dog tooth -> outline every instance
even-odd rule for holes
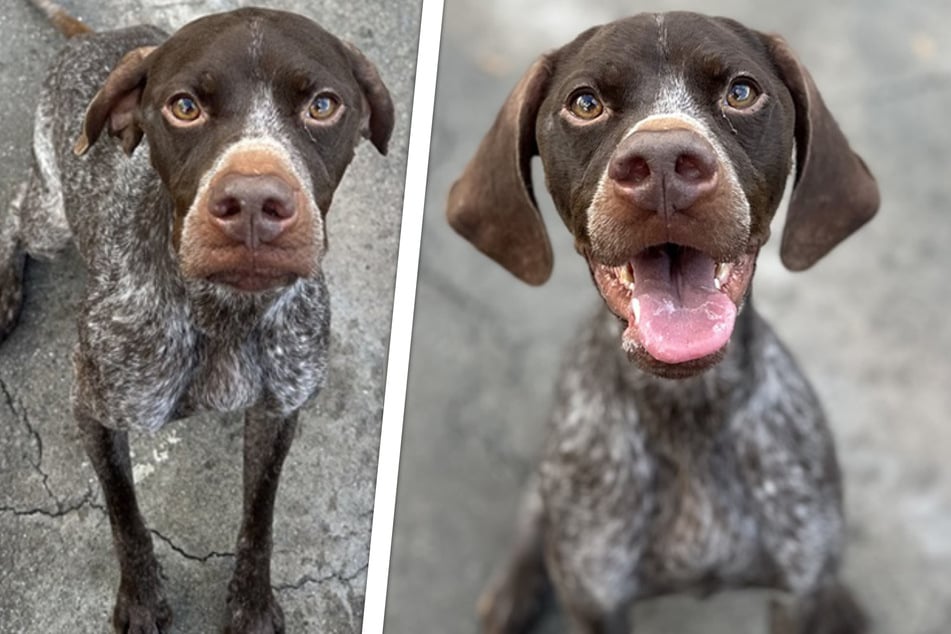
[[[639,301],[635,298],[631,298],[631,307],[634,317],[634,323],[638,324],[640,317],[640,310]]]
[[[727,281],[733,269],[733,263],[719,263],[716,268],[714,282],[718,291],[723,284]]]
[[[617,273],[618,279],[626,286],[631,289],[633,289],[634,280],[630,270],[629,266],[625,264],[622,266],[615,269]]]

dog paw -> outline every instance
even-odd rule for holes
[[[229,599],[228,606],[229,619],[224,629],[224,634],[281,634],[285,632],[283,611],[272,594],[267,601],[260,602],[244,601],[234,598]]]
[[[537,618],[542,610],[544,599],[547,593],[548,583],[544,574],[526,574],[504,574],[493,580],[482,593],[477,606],[478,614],[483,634],[514,634],[527,631]]]
[[[160,634],[166,631],[172,620],[172,612],[160,589],[145,594],[150,594],[151,598],[144,600],[140,597],[134,597],[120,588],[113,614],[113,624],[116,634]]]
[[[871,630],[869,622],[863,611],[848,589],[840,585],[832,585],[818,591],[815,595],[790,606],[774,600],[770,606],[770,634],[867,634]]]

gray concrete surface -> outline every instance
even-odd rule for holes
[[[951,5],[945,1],[825,0],[643,0],[447,0],[412,354],[387,615],[387,634],[474,633],[474,605],[480,588],[508,548],[521,486],[539,450],[559,352],[582,317],[600,302],[582,263],[544,193],[545,215],[556,249],[555,277],[538,290],[524,286],[450,232],[443,217],[445,195],[516,80],[536,54],[563,43],[588,26],[641,10],[692,9],[734,17],[754,27],[784,33],[813,73],[832,111],[879,179],[884,203],[879,217],[810,272],[792,275],[780,266],[774,245],[762,255],[755,284],[758,306],[797,355],[823,399],[835,431],[847,482],[851,540],[845,573],[874,618],[878,634],[945,634],[951,630],[951,339],[948,321],[951,262],[951,129],[947,117],[951,104]],[[635,610],[637,634],[682,633],[729,634],[765,632],[764,594],[734,593],[706,601],[676,598],[647,602]],[[563,631],[559,619],[553,615],[542,631]]]
[[[358,632],[364,596],[385,367],[420,8],[419,0],[367,0],[356,3],[297,0],[258,0],[254,3],[308,14],[336,34],[356,43],[379,67],[397,105],[397,123],[389,157],[379,157],[368,143],[362,146],[336,197],[328,222],[330,249],[326,262],[333,314],[330,383],[303,415],[299,436],[290,453],[276,504],[273,581],[284,608],[289,632]],[[52,263],[31,263],[28,272],[28,299],[20,326],[0,349],[0,633],[106,632],[118,576],[98,485],[81,449],[68,407],[75,312],[83,276],[78,258],[72,253]],[[172,424],[154,436],[135,434],[132,439],[140,499],[153,533],[175,615],[174,633],[203,633],[219,631],[240,511],[241,425],[238,416],[203,416]],[[0,211],[4,214],[15,184],[27,175],[33,103],[46,63],[62,40],[24,0],[4,0],[0,8]],[[172,29],[199,15],[251,3],[228,0],[64,0],[64,4],[98,30],[148,21]]]

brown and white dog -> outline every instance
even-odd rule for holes
[[[302,15],[251,8],[200,18],[170,36],[148,25],[95,34],[47,0],[34,1],[65,34],[74,36],[53,64],[40,96],[35,125],[33,169],[10,213],[0,219],[0,340],[14,327],[22,297],[22,274],[25,257],[52,257],[73,239],[88,271],[78,324],[73,410],[104,494],[120,567],[120,580],[113,621],[116,631],[147,634],[164,630],[171,620],[151,539],[136,502],[126,429],[155,428],[198,411],[246,411],[243,514],[229,594],[228,632],[283,632],[283,615],[270,586],[271,527],[274,501],[282,464],[292,441],[299,410],[321,387],[326,373],[330,302],[320,265],[326,242],[324,221],[335,190],[363,137],[385,154],[394,121],[393,103],[373,64],[358,51]]]
[[[539,58],[518,83],[448,199],[450,224],[475,246],[524,281],[541,285],[550,275],[553,254],[531,189],[530,160],[540,155],[548,189],[606,305],[583,329],[566,359],[541,465],[528,490],[514,556],[479,604],[487,632],[517,632],[527,629],[550,578],[577,632],[628,632],[631,602],[664,593],[758,586],[791,592],[794,605],[773,611],[773,632],[803,634],[864,632],[865,619],[837,577],[844,528],[840,477],[831,436],[816,398],[792,359],[750,304],[750,282],[795,157],[796,174],[781,246],[782,260],[789,269],[805,270],[874,215],[880,202],[876,184],[862,160],[853,153],[808,73],[781,38],[753,31],[731,20],[680,12],[640,15],[587,30],[570,43]]]

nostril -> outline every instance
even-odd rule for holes
[[[271,197],[264,200],[262,207],[262,214],[267,217],[276,220],[284,220],[290,218],[294,215],[294,210],[291,204],[288,204],[288,201],[278,198]]]
[[[212,206],[211,211],[215,217],[224,219],[233,217],[240,214],[242,210],[241,202],[235,197],[231,196],[219,200]]]
[[[611,179],[620,183],[634,185],[639,185],[649,180],[651,176],[651,169],[646,159],[640,156],[625,156],[613,162],[610,168],[609,175]]]
[[[714,176],[715,168],[710,162],[703,157],[693,153],[686,152],[679,155],[676,160],[675,165],[675,173],[686,181],[699,182],[708,180]]]
[[[631,162],[629,169],[628,178],[635,185],[643,183],[649,180],[651,176],[651,170],[647,161],[641,157],[635,157]]]

